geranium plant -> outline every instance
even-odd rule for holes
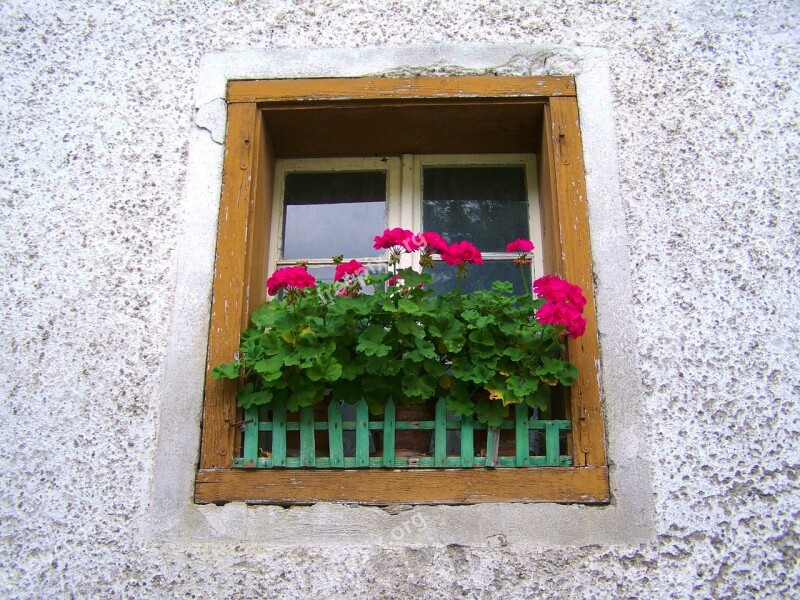
[[[445,398],[449,410],[457,415],[475,415],[480,422],[498,427],[515,403],[545,409],[552,385],[572,386],[578,374],[575,366],[563,358],[565,338],[582,336],[586,321],[582,315],[585,300],[580,288],[552,274],[536,280],[530,293],[515,296],[511,282],[493,282],[492,289],[463,293],[460,285],[470,265],[483,263],[480,251],[466,240],[450,244],[433,231],[417,234],[395,227],[375,237],[375,249],[388,249],[390,272],[370,273],[357,261],[337,257],[334,283],[317,282],[302,264],[276,270],[267,281],[268,293],[278,297],[260,307],[252,316],[252,326],[243,333],[237,360],[214,368],[212,377],[244,380],[237,399],[241,407],[285,403],[290,412],[331,397],[351,404],[365,399],[373,414],[381,414],[389,399],[400,405],[421,403],[433,398]],[[455,268],[459,286],[452,292],[436,294],[430,269]],[[524,279],[534,248],[530,240],[514,240],[506,249],[519,255],[516,260]],[[417,253],[420,270],[398,268],[403,253]]]

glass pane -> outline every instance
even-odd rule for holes
[[[423,169],[423,230],[438,231],[450,242],[465,240],[472,242],[483,252],[505,252],[506,243],[518,238],[529,239],[529,221],[524,166],[504,166],[500,167],[427,167]]]
[[[288,173],[285,179],[284,204],[284,223],[282,257],[288,259],[328,258],[342,253],[347,258],[377,256],[383,253],[373,249],[373,238],[386,228],[386,171],[360,171],[356,172]]]
[[[514,293],[518,295],[528,292],[523,284],[519,266],[514,265],[513,260],[506,261],[487,261],[480,265],[468,265],[468,275],[462,282],[462,291],[466,293],[483,289],[490,289],[493,281],[510,281],[514,286]],[[433,270],[429,271],[434,277],[434,288],[437,293],[445,293],[456,289],[458,284],[455,267],[448,267],[445,263],[437,261]],[[528,285],[531,285],[531,272],[529,266],[525,275],[528,281]]]

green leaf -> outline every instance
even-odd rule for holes
[[[485,399],[481,399],[476,402],[475,409],[475,413],[479,421],[493,427],[499,427],[508,414],[508,408],[500,402]]]
[[[382,343],[388,333],[381,327],[375,325],[364,330],[361,334],[358,339],[357,351],[361,352],[368,356],[385,356],[391,351],[391,347]]]
[[[265,381],[273,381],[281,377],[282,373],[281,368],[284,363],[282,356],[275,356],[270,358],[260,360],[254,365],[254,369],[261,377]]]
[[[560,359],[551,358],[544,356],[542,359],[542,365],[535,370],[535,374],[544,380],[549,382],[554,380],[562,385],[569,386],[573,385],[578,376],[577,368],[571,362]]]
[[[507,386],[505,381],[495,380],[486,384],[485,388],[490,394],[490,400],[495,402],[500,401],[503,406],[520,403],[523,399],[518,396]]]
[[[445,365],[437,360],[435,359],[430,359],[423,361],[423,367],[426,373],[439,377],[444,373],[445,369]]]
[[[418,397],[428,398],[432,395],[435,389],[436,382],[436,378],[429,376],[419,376],[408,374],[402,377],[402,388],[404,393],[411,398]]]
[[[432,281],[432,276],[427,273],[419,273],[409,268],[400,271],[398,275],[403,281],[404,287],[415,289],[421,284],[422,286],[429,285]]]
[[[423,311],[421,311],[420,306],[411,300],[403,298],[398,301],[397,306],[397,310],[404,313],[411,314],[418,314]]]
[[[525,355],[524,351],[516,347],[508,347],[503,351],[503,355],[508,357],[514,361],[519,361],[523,359]]]
[[[475,405],[467,393],[462,394],[452,394],[447,397],[446,404],[448,410],[457,416],[470,416],[474,414],[475,409]]]
[[[291,393],[287,400],[287,406],[288,410],[293,412],[304,406],[311,406],[320,400],[324,395],[324,385],[312,382],[307,378],[303,376],[295,376],[290,381],[290,385]]]
[[[254,391],[251,383],[241,388],[237,393],[237,403],[241,408],[248,409],[254,406],[263,406],[269,404],[273,398],[273,392],[270,390],[266,390]]]
[[[419,338],[423,338],[425,334],[424,328],[420,325],[410,316],[406,314],[401,314],[396,321],[396,325],[398,332],[404,335],[410,335]]]
[[[352,381],[364,372],[364,365],[363,358],[359,355],[354,355],[350,353],[346,347],[338,347],[333,355],[342,366],[343,372],[342,370],[341,379]]]
[[[476,328],[485,328],[486,326],[495,322],[494,316],[490,315],[484,315],[477,318],[474,323]]]
[[[432,343],[426,340],[420,339],[415,339],[415,345],[416,349],[407,353],[406,358],[415,362],[422,362],[426,359],[434,359],[438,356]]]
[[[482,363],[476,365],[470,362],[453,363],[451,369],[453,376],[463,381],[471,381],[477,384],[483,384],[487,382],[495,376],[496,372]]]
[[[264,303],[260,308],[253,312],[251,318],[251,322],[257,327],[262,330],[266,328],[270,328],[274,327],[277,321],[283,316],[283,311],[277,310],[279,302],[271,303]]]
[[[528,406],[542,410],[546,410],[548,405],[548,401],[550,397],[550,387],[545,385],[540,385],[534,393],[526,397],[525,401]]]
[[[502,318],[497,320],[496,321],[496,325],[501,332],[507,335],[512,335],[516,333],[520,330],[520,321],[515,319],[507,318]]]
[[[524,398],[534,393],[539,387],[539,380],[531,378],[529,379],[524,379],[516,375],[512,375],[506,380],[506,384],[509,390],[517,397]]]
[[[480,317],[480,313],[476,310],[472,309],[468,309],[461,313],[462,318],[468,321],[473,321]]]
[[[429,328],[431,334],[442,339],[446,349],[450,352],[456,352],[460,351],[464,344],[463,332],[465,328],[463,324],[456,320],[448,317],[444,317],[436,320]]]
[[[496,292],[507,294],[512,294],[514,290],[512,283],[507,281],[494,281],[492,284],[492,290]]]
[[[309,378],[313,381],[325,380],[330,382],[335,381],[341,377],[343,370],[342,366],[336,359],[331,356],[324,356],[316,360],[318,361],[309,369],[306,372]]]
[[[564,361],[563,367],[558,376],[560,384],[567,386],[572,386],[578,378],[579,374],[577,367],[570,362]]]
[[[496,342],[491,330],[487,329],[479,329],[472,332],[469,336],[469,340],[475,343],[487,346],[494,346]]]
[[[296,340],[295,347],[299,356],[306,359],[315,358],[327,353],[326,340],[322,339],[317,336],[310,333],[302,333]]]
[[[381,357],[371,357],[366,360],[365,369],[367,373],[375,375],[394,375],[400,372],[403,365],[402,361]]]
[[[240,353],[246,365],[251,365],[263,358],[267,353],[265,348],[261,343],[261,336],[250,336],[243,340],[240,349]]]
[[[239,378],[240,364],[237,360],[232,362],[222,364],[213,368],[211,372],[211,376],[216,379],[235,379]]]

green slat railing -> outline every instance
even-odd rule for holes
[[[357,405],[356,414],[356,466],[361,467],[369,466],[369,411],[365,400],[361,400]]]
[[[436,404],[436,416],[434,438],[434,465],[437,467],[445,467],[447,460],[447,418],[447,411],[444,399],[439,399]]]
[[[474,467],[474,451],[473,420],[472,416],[466,416],[462,418],[461,427],[460,467]]]
[[[286,407],[281,405],[276,407],[273,411],[272,450],[272,460],[275,466],[279,467],[283,466],[287,466],[286,459]]]
[[[341,403],[333,401],[329,403],[328,414],[329,448],[330,466],[336,468],[344,466],[344,457],[342,428]]]
[[[528,462],[530,453],[530,432],[527,406],[525,410],[520,406],[515,406],[515,466],[520,467],[528,466]]]
[[[259,435],[259,411],[258,407],[251,407],[245,411],[245,417],[243,435],[243,450],[244,466],[253,467],[257,466]]]
[[[383,459],[382,466],[387,467],[395,467],[395,432],[396,428],[395,411],[394,401],[390,399],[385,408],[383,434]]]
[[[315,466],[315,441],[314,430],[313,407],[309,406],[300,408],[300,448],[301,466],[306,467],[311,467]]]
[[[269,418],[263,419],[257,407],[247,409],[244,414],[242,456],[233,460],[233,466],[244,468],[519,468],[572,465],[571,457],[560,454],[562,432],[571,431],[571,421],[537,419],[526,406],[513,412],[513,420],[506,420],[497,428],[488,427],[467,416],[459,420],[449,419],[445,402],[439,399],[435,406],[435,420],[413,422],[397,421],[394,402],[388,402],[383,416],[370,421],[367,403],[363,400],[356,405],[355,421],[343,421],[341,402],[331,401],[327,407],[327,420],[314,422],[314,407],[302,408],[298,416],[288,421],[285,405],[276,407],[268,413]],[[417,429],[430,431],[433,441],[433,455],[422,454],[418,457],[397,457],[395,449],[395,431]],[[344,432],[355,432],[354,456],[344,456]],[[532,453],[530,446],[531,431],[542,431],[542,453]],[[271,453],[260,455],[259,432],[267,432],[271,439]],[[506,456],[506,450],[498,452],[501,440],[513,435],[513,455]],[[382,444],[376,444],[377,453],[370,457],[371,432],[382,432]],[[328,431],[328,447],[316,447],[315,431]],[[299,448],[287,448],[287,432],[299,431]],[[460,432],[460,440],[452,440],[456,454],[448,454],[448,435]],[[476,445],[476,430],[485,432],[486,449]],[[504,440],[502,447],[511,450]]]

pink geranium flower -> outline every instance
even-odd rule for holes
[[[351,260],[345,263],[341,263],[337,264],[335,270],[334,281],[341,281],[347,279],[352,279],[366,272],[366,269],[363,264],[356,260]]]
[[[507,244],[507,252],[513,252],[526,253],[530,252],[534,250],[534,244],[529,240],[520,238],[511,242]]]
[[[277,294],[280,289],[285,289],[289,291],[297,291],[304,288],[311,287],[315,287],[316,281],[314,277],[310,274],[302,266],[291,266],[276,270],[267,281],[267,290],[269,294],[273,296]]]
[[[426,253],[431,254],[438,253],[440,254],[446,251],[448,247],[447,243],[441,235],[436,232],[425,232],[420,234],[420,238],[424,241],[423,246]]]
[[[393,249],[401,248],[408,249],[413,243],[414,233],[409,230],[401,228],[384,229],[383,234],[374,237],[374,249],[378,250],[383,249]]]
[[[462,265],[466,263],[479,264],[483,264],[482,254],[472,243],[465,241],[461,241],[453,244],[446,248],[441,255],[445,262],[450,266]]]
[[[533,287],[534,291],[539,297],[544,298],[546,302],[537,310],[537,318],[541,323],[557,325],[563,325],[573,339],[579,337],[585,332],[586,320],[582,315],[586,300],[580,287],[553,275],[546,275],[536,280]]]

